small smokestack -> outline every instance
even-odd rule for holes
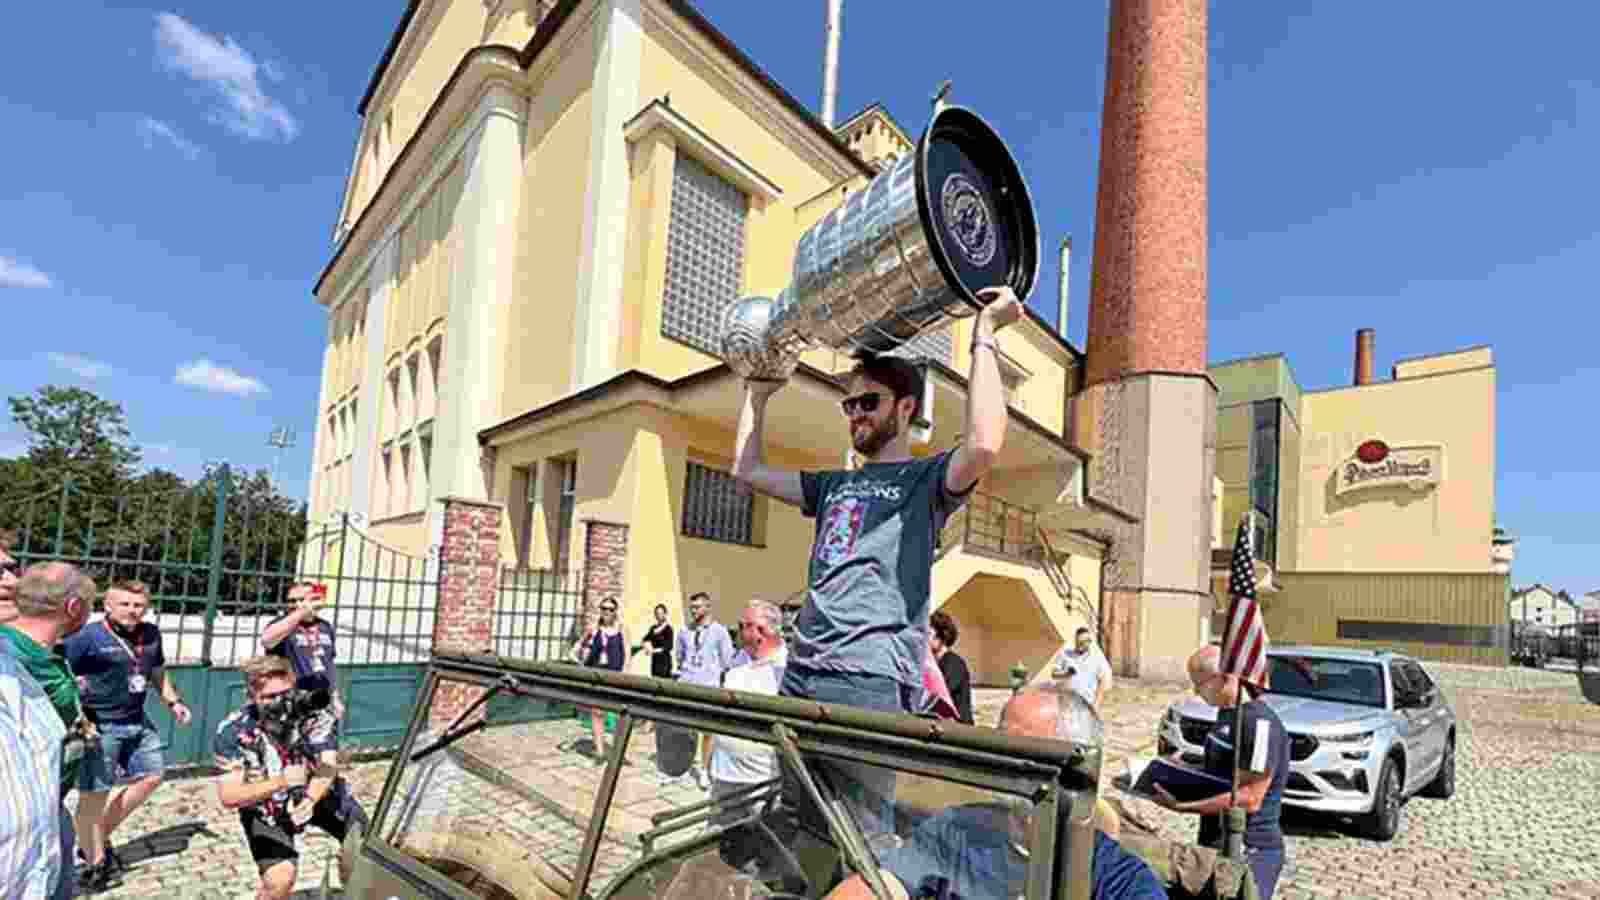
[[[1060,248],[1058,298],[1058,332],[1064,336],[1067,332],[1069,305],[1069,276],[1072,239],[1070,235],[1063,238]]]
[[[1357,386],[1371,384],[1375,381],[1375,331],[1369,327],[1357,330],[1354,363],[1354,377],[1353,384]]]
[[[825,0],[826,6],[824,79],[821,116],[822,122],[831,129],[835,125],[838,61],[840,38],[842,0]]]

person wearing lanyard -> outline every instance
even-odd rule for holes
[[[735,651],[729,629],[710,618],[710,596],[704,592],[697,592],[690,597],[688,625],[677,636],[675,649],[678,662],[678,681],[709,687],[720,687],[724,674],[733,662]],[[710,764],[713,736],[709,733],[702,733],[699,740],[701,765],[691,766],[689,774],[701,789],[709,791],[710,783],[705,770]]]
[[[345,710],[341,699],[335,662],[336,647],[334,626],[319,614],[327,600],[326,585],[312,582],[300,582],[291,586],[287,594],[290,610],[264,627],[261,640],[264,653],[287,658],[295,671],[298,688],[309,690],[325,689],[329,691],[332,711],[335,721],[342,724]]]
[[[92,868],[114,875],[126,868],[111,846],[112,833],[133,811],[150,798],[163,779],[164,757],[161,737],[144,712],[149,689],[156,685],[179,725],[188,726],[192,716],[167,671],[159,627],[143,621],[149,606],[149,588],[137,581],[114,581],[105,596],[105,618],[84,627],[65,643],[66,657],[79,680],[86,714],[99,730],[100,740],[86,751],[79,786],[81,794],[77,815],[77,831],[84,858]],[[125,770],[129,783],[118,786],[117,769]]]

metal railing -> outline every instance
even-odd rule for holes
[[[542,661],[561,661],[578,636],[579,619],[585,599],[585,577],[581,571],[563,572],[547,569],[527,569],[507,566],[502,569],[494,614],[492,638],[493,652],[503,656]]]
[[[977,550],[1016,559],[1037,562],[1043,558],[1044,550],[1039,538],[1039,519],[1037,511],[1025,506],[1007,501],[995,495],[975,491],[957,513],[948,520],[941,535],[941,546],[961,545],[970,550]]]

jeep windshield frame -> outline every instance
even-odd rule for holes
[[[894,715],[792,698],[760,695],[550,662],[537,662],[480,654],[439,654],[431,661],[412,722],[390,768],[360,854],[428,894],[454,900],[476,900],[472,893],[389,842],[384,827],[412,757],[432,753],[484,727],[465,723],[467,712],[450,717],[423,748],[417,746],[442,686],[478,693],[470,705],[486,710],[489,692],[528,696],[616,713],[617,724],[588,820],[568,900],[606,900],[590,891],[596,855],[635,722],[642,720],[781,745],[807,761],[848,760],[1023,798],[1033,805],[1026,897],[1030,900],[1088,900],[1092,896],[1091,865],[1102,748],[1005,734],[997,730],[910,715]],[[858,830],[844,836],[835,831],[841,857],[852,871],[878,866]],[[870,886],[879,876],[862,872]],[[829,816],[851,824],[850,816]]]

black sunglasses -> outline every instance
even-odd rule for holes
[[[868,392],[859,395],[845,398],[840,402],[841,409],[846,416],[853,416],[859,413],[874,413],[878,407],[881,397],[880,392]]]
[[[20,561],[14,560],[6,562],[0,562],[0,572],[5,572],[18,573],[21,569],[21,565]]]

